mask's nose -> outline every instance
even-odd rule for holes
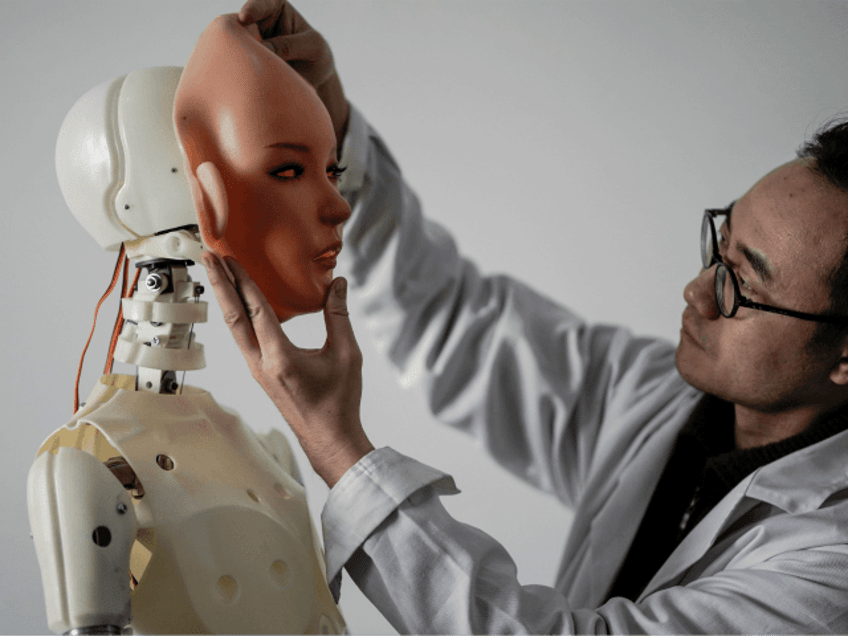
[[[711,320],[718,319],[721,315],[718,307],[716,303],[714,283],[715,279],[715,270],[716,264],[708,269],[701,269],[700,274],[688,283],[684,289],[684,299],[688,305],[692,307],[703,317]]]
[[[334,226],[339,225],[347,221],[351,215],[351,209],[348,203],[342,196],[337,189],[333,188],[325,204],[321,209],[321,221],[328,225]]]

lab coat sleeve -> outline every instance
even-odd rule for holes
[[[580,634],[635,633],[815,633],[844,632],[846,615],[844,600],[848,570],[848,547],[839,544],[779,552],[770,559],[746,561],[744,553],[737,553],[736,560],[691,583],[662,589],[637,602],[616,598],[595,609],[571,608],[564,594],[551,587],[520,584],[513,561],[499,543],[485,533],[450,517],[438,496],[456,491],[449,477],[384,447],[366,456],[332,488],[324,516],[327,545],[343,546],[344,553],[327,554],[330,578],[337,578],[343,561],[355,582],[400,633],[576,633]],[[398,504],[393,504],[407,490],[414,491]],[[805,521],[799,518],[798,527],[803,529]]]
[[[432,413],[440,420],[474,436],[498,462],[520,478],[557,497],[569,507],[575,506],[593,472],[619,466],[631,453],[642,432],[628,423],[650,421],[684,385],[674,368],[674,347],[667,342],[635,337],[621,328],[586,325],[576,314],[506,276],[483,276],[472,262],[461,257],[453,239],[441,226],[423,217],[418,199],[402,178],[400,169],[382,140],[353,106],[342,158],[348,169],[341,182],[341,191],[351,204],[353,215],[345,227],[345,240],[338,271],[348,277],[356,306],[364,311],[366,322],[377,345],[400,371],[402,385],[421,385]],[[626,411],[635,417],[610,417]]]

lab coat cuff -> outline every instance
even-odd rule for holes
[[[353,104],[349,104],[350,112],[347,131],[341,150],[340,162],[346,169],[340,181],[339,190],[346,200],[351,201],[362,187],[364,182],[367,164],[368,150],[370,132],[368,123],[364,117]]]
[[[327,572],[331,590],[338,603],[341,570],[353,554],[382,523],[396,509],[413,494],[426,487],[433,487],[439,496],[460,493],[451,476],[403,455],[388,447],[384,447],[371,452],[349,469],[330,491],[322,513],[322,523],[326,553]]]

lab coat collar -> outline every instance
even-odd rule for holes
[[[769,503],[791,514],[807,512],[817,509],[827,498],[837,491],[848,487],[848,431],[843,431],[820,442],[790,454],[755,471],[745,491],[747,497]]]
[[[707,552],[724,530],[761,502],[770,504],[790,514],[799,514],[817,509],[833,494],[848,487],[848,467],[845,462],[848,455],[848,431],[843,431],[820,442],[785,456],[756,470],[730,491],[681,542],[642,592],[640,599],[675,581]]]

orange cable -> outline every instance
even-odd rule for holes
[[[97,317],[100,307],[116,286],[118,278],[121,272],[121,267],[124,261],[125,249],[122,243],[118,257],[110,286],[101,298],[96,307],[91,331],[82,353],[75,382],[74,403],[74,414],[79,410],[79,384],[85,356],[89,345],[95,330]]]
[[[114,353],[117,343],[123,328],[124,322],[122,308],[124,303],[120,302],[116,321],[113,330],[104,371],[104,375],[112,373]],[[127,258],[124,264],[123,279],[121,294],[122,299],[131,297],[136,287],[140,273],[140,268],[137,268],[135,276],[131,288],[127,288],[129,265],[129,258]]]
[[[112,372],[114,352],[119,338],[123,328],[124,321],[121,307],[119,310],[118,320],[113,331],[112,339],[110,345],[107,362],[108,370],[107,374]],[[122,297],[126,298],[130,298],[135,290],[141,273],[141,268],[137,269],[131,286],[124,292],[122,292]]]
[[[116,340],[116,332],[119,332],[123,325],[122,300],[125,296],[127,287],[128,277],[128,257],[125,257],[122,270],[122,284],[119,301],[117,314],[110,341],[110,347],[107,353],[107,357],[104,368],[103,374],[106,375],[110,374],[112,370],[112,359],[113,345]]]

